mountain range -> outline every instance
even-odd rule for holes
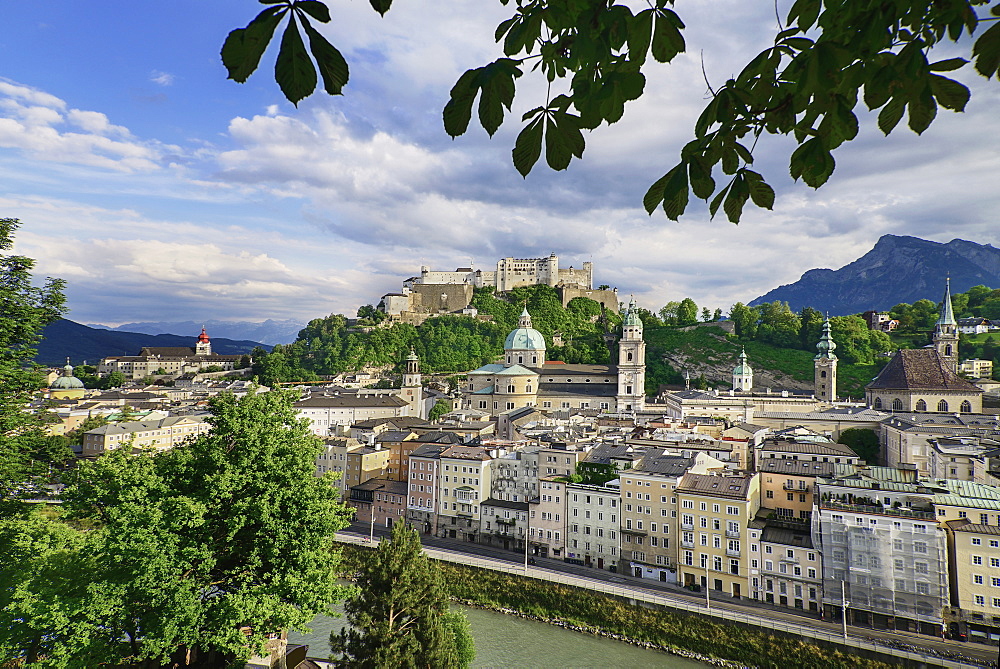
[[[270,345],[292,343],[305,324],[299,321],[290,319],[284,320],[269,319],[262,322],[209,320],[204,322],[142,322],[128,323],[113,327],[100,324],[87,324],[88,327],[118,332],[139,333],[151,335],[192,333],[195,338],[204,325],[212,338],[221,337],[236,340],[250,340]]]
[[[1000,288],[1000,249],[960,239],[942,243],[907,236],[883,235],[869,252],[853,262],[839,269],[812,269],[805,272],[797,282],[780,286],[750,302],[750,306],[777,300],[787,302],[795,312],[806,306],[835,315],[849,315],[871,310],[885,311],[900,303],[911,303],[924,298],[939,302],[943,295],[945,280],[950,275],[952,292],[964,292],[976,285]]]
[[[169,347],[183,346],[194,347],[201,326],[190,335],[161,334],[153,335],[142,333],[113,331],[93,328],[65,319],[60,319],[45,327],[35,360],[42,365],[63,365],[68,357],[74,365],[85,363],[96,365],[103,357],[115,355],[135,355],[145,346]],[[258,345],[270,351],[271,346],[248,340],[234,340],[212,336],[211,341],[213,353],[233,355],[248,353]]]

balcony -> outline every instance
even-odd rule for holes
[[[725,537],[733,539],[738,539],[740,536],[740,529],[734,530],[726,530]]]
[[[819,503],[821,508],[859,513],[884,515],[925,520],[934,520],[935,518],[933,511],[925,511],[907,508],[894,508],[881,505],[864,505],[845,503],[832,500],[824,500]]]
[[[730,557],[740,557],[741,553],[742,552],[738,549],[728,548],[726,550],[726,555]]]
[[[682,522],[681,525],[681,529],[684,530],[693,530],[694,528],[694,524],[692,523],[686,523]]]
[[[800,561],[798,557],[791,557],[785,556],[779,558],[779,562],[794,564],[799,564]]]
[[[685,541],[681,540],[681,546],[684,548],[694,548],[695,546],[695,542],[693,541]]]

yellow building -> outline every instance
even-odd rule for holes
[[[681,541],[678,550],[678,581],[688,587],[699,585],[737,597],[748,596],[750,592],[750,559],[745,540],[746,532],[760,505],[759,475],[755,473],[707,474],[684,474],[676,490]]]
[[[177,446],[188,440],[210,431],[211,427],[201,416],[173,416],[159,419],[113,423],[89,431],[83,434],[82,456],[97,456],[105,452],[127,446],[135,453],[148,450],[163,451]]]
[[[1000,640],[1000,526],[976,524],[966,518],[944,522],[948,537],[949,572],[952,613],[949,622],[949,632],[953,635],[966,634],[970,640],[984,642],[988,639]]]

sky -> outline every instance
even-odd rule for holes
[[[587,134],[584,158],[558,173],[540,164],[523,180],[509,160],[522,112],[545,102],[544,82],[522,76],[512,112],[492,140],[477,126],[454,141],[442,129],[441,110],[460,73],[503,56],[492,35],[511,8],[483,0],[399,0],[382,19],[363,0],[331,4],[334,20],[320,29],[350,61],[351,80],[340,98],[317,93],[295,107],[284,100],[273,79],[273,48],[246,84],[228,81],[218,54],[228,30],[246,25],[263,6],[249,0],[181,0],[153,3],[88,3],[54,0],[47,3],[5,3],[0,52],[0,216],[21,219],[15,251],[37,259],[36,274],[67,279],[68,317],[83,324],[152,321],[297,319],[301,322],[375,303],[425,264],[442,271],[469,265],[490,270],[501,257],[540,257],[556,252],[563,267],[593,261],[596,284],[609,284],[651,310],[687,296],[711,310],[749,301],[815,267],[839,268],[866,253],[883,234],[910,235],[943,242],[956,238],[1000,245],[996,214],[1000,209],[1000,117],[1000,86],[965,68],[955,75],[974,91],[965,114],[943,111],[920,138],[902,126],[886,139],[865,114],[859,138],[836,152],[837,168],[828,184],[815,191],[788,177],[789,139],[768,136],[758,144],[756,165],[778,192],[773,212],[748,207],[739,226],[709,215],[705,204],[695,199],[679,223],[644,211],[640,200],[650,184],[673,166],[707,98],[706,82],[722,83],[774,38],[774,4],[741,0],[705,0],[676,6],[686,25],[687,53],[649,70],[645,96],[627,106],[623,121]]]

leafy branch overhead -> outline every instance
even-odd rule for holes
[[[816,189],[828,181],[836,166],[832,151],[859,135],[858,105],[875,112],[879,129],[888,136],[906,117],[906,125],[919,135],[929,127],[940,108],[963,112],[971,96],[968,87],[945,75],[973,61],[974,70],[988,79],[1000,78],[1000,4],[982,0],[910,0],[906,2],[859,2],[852,0],[794,0],[770,47],[753,57],[738,75],[714,90],[694,128],[694,138],[681,149],[679,162],[649,188],[642,203],[650,214],[660,207],[672,221],[684,214],[691,194],[706,201],[713,217],[721,208],[729,220],[737,224],[747,202],[771,210],[776,195],[762,174],[750,169],[762,134],[792,135],[797,144],[789,159],[789,175]],[[505,54],[492,63],[466,71],[452,89],[443,113],[445,131],[454,138],[467,132],[475,106],[480,124],[492,137],[512,109],[518,79],[528,71],[548,82],[548,99],[522,116],[524,124],[511,153],[515,168],[525,177],[543,155],[551,169],[565,170],[574,158],[581,158],[586,147],[583,132],[622,120],[626,104],[644,94],[648,62],[668,63],[685,50],[684,24],[670,0],[651,0],[639,11],[610,0],[517,0],[513,15],[498,26],[494,38]],[[295,104],[316,90],[318,68],[326,93],[340,95],[348,80],[348,66],[342,55],[309,21],[331,22],[328,6],[318,0],[259,0],[268,6],[245,28],[231,32],[221,53],[231,78],[242,83],[253,73],[282,19],[288,18],[277,56],[274,76],[285,96]],[[931,59],[932,50],[943,42],[958,42],[963,48],[976,33],[968,58]],[[384,15],[392,0],[369,0],[375,10]]]

